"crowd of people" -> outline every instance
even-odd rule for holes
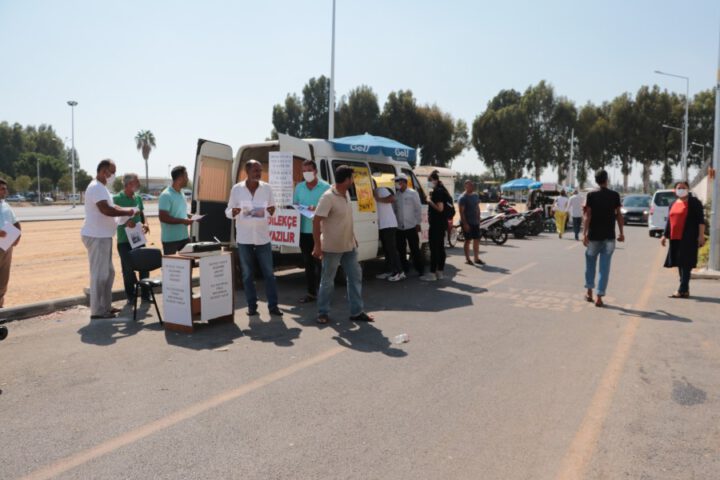
[[[344,165],[337,167],[332,186],[319,177],[316,162],[309,160],[302,164],[303,181],[296,185],[292,202],[314,212],[312,216],[301,216],[299,243],[308,291],[298,301],[303,304],[317,302],[317,322],[323,324],[330,320],[330,307],[337,270],[341,266],[346,277],[350,319],[354,321],[373,321],[374,317],[365,311],[362,296],[362,271],[359,263],[350,195],[354,180],[354,169]],[[120,310],[112,306],[112,287],[115,275],[112,259],[112,241],[116,234],[124,288],[129,302],[135,302],[137,276],[130,259],[132,247],[125,229],[140,226],[145,235],[150,231],[139,192],[140,182],[137,174],[129,173],[123,176],[123,190],[112,196],[107,188],[115,181],[116,164],[107,158],[98,164],[96,174],[85,191],[85,218],[80,234],[88,253],[90,272],[90,318],[114,318]],[[446,233],[455,215],[455,204],[435,170],[428,177],[429,197],[424,199],[428,207],[430,264],[428,270],[420,246],[423,202],[405,174],[396,174],[393,188],[379,185],[372,179],[373,194],[377,206],[379,237],[384,254],[384,271],[376,277],[393,283],[407,279],[413,269],[421,281],[435,281],[444,279]],[[258,315],[258,300],[255,285],[255,266],[259,266],[263,277],[269,314],[282,317],[274,272],[268,217],[274,215],[276,207],[271,186],[262,180],[263,166],[259,161],[251,160],[245,163],[245,179],[232,187],[225,215],[234,220],[248,315]],[[585,299],[601,307],[607,290],[615,242],[625,241],[620,195],[609,188],[607,171],[596,172],[597,189],[588,193],[585,202],[577,191],[568,197],[564,190],[552,205],[560,239],[570,216],[576,241],[581,238],[586,248]],[[669,246],[665,266],[678,269],[680,284],[672,298],[688,298],[690,273],[697,264],[697,250],[705,243],[705,223],[702,203],[690,194],[687,181],[675,184],[676,201],[671,204],[667,224],[661,243]],[[171,170],[172,182],[159,197],[159,214],[163,254],[177,254],[190,240],[188,228],[196,219],[188,211],[183,189],[189,183],[186,167],[178,166]],[[479,256],[480,222],[480,198],[474,191],[474,184],[468,180],[458,200],[460,223],[465,235],[464,253],[467,265],[485,265]],[[0,178],[0,239],[7,235],[5,226],[9,224],[20,230],[22,226],[5,200],[8,192],[7,182]],[[20,240],[20,235],[8,249],[0,249],[0,309],[4,304],[13,250]],[[149,300],[149,292],[141,290],[142,300]],[[139,271],[139,279],[147,278],[148,272]]]

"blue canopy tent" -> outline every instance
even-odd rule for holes
[[[534,179],[525,178],[518,178],[505,183],[501,185],[501,191],[515,191],[528,190],[531,184],[535,183]]]
[[[376,136],[366,133],[361,135],[338,138],[329,141],[337,152],[368,154],[374,155],[381,154],[387,156],[399,161],[407,161],[413,168],[416,163],[416,150],[394,140],[380,136]]]

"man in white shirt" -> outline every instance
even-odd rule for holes
[[[15,214],[12,209],[5,200],[8,192],[8,185],[5,179],[0,178],[0,238],[6,237],[8,233],[4,230],[9,226],[13,226],[19,230],[21,226]],[[7,291],[9,280],[13,248],[21,241],[19,236],[6,251],[0,248],[0,308],[4,307],[4,298]]]
[[[120,310],[112,307],[112,289],[115,273],[112,263],[112,240],[117,227],[114,217],[133,217],[138,210],[134,208],[119,208],[115,206],[106,185],[112,185],[115,179],[116,165],[111,159],[105,159],[98,164],[96,177],[89,184],[85,193],[85,220],[81,230],[82,240],[88,252],[90,267],[90,297],[91,319],[100,318],[113,318]]]
[[[254,280],[254,265],[256,258],[263,275],[270,315],[282,316],[283,312],[279,309],[276,282],[273,271],[272,251],[269,230],[268,215],[273,215],[275,211],[275,203],[270,185],[262,181],[262,166],[258,161],[250,159],[246,164],[245,168],[247,179],[238,183],[232,188],[226,211],[226,216],[231,219],[235,219],[236,227],[236,238],[242,271],[242,277],[248,308],[248,315],[253,316],[258,314],[257,295]]]
[[[424,265],[423,256],[420,249],[420,240],[422,213],[421,201],[418,192],[408,186],[408,177],[401,173],[395,177],[395,201],[392,205],[398,224],[397,233],[397,247],[404,273],[409,273],[410,266],[406,256],[406,252],[408,248],[415,268],[421,277],[424,273]]]
[[[579,234],[582,227],[583,213],[583,200],[578,190],[575,190],[573,194],[569,199],[568,203],[569,213],[572,220],[573,229],[575,240],[579,242]]]
[[[398,223],[393,208],[395,197],[393,190],[386,187],[378,187],[376,182],[373,178],[373,193],[377,203],[379,232],[381,242],[385,259],[385,272],[377,275],[377,279],[386,279],[392,282],[404,280],[406,276],[402,268],[400,257],[397,247],[396,235]]]

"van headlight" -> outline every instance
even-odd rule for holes
[[[643,213],[643,215],[647,216],[649,213],[649,211],[648,210],[644,210]]]
[[[621,212],[623,215],[627,213],[627,210],[625,208],[621,208]]]

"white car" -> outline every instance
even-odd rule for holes
[[[674,190],[657,190],[652,198],[648,222],[648,232],[651,237],[660,237],[664,232],[668,217],[669,211],[669,206],[676,198]]]

